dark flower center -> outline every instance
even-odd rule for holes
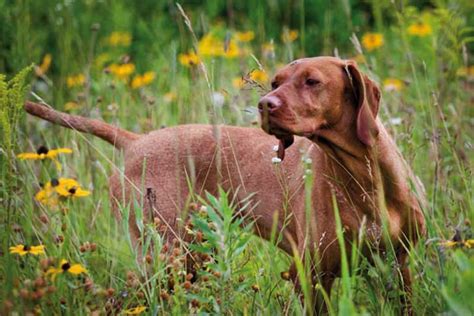
[[[51,178],[50,184],[51,182],[51,186],[55,187],[59,185],[59,180],[55,178],[53,178],[52,180]]]
[[[49,151],[47,147],[45,146],[41,146],[37,149],[37,153],[38,155],[43,154],[47,154]]]
[[[32,248],[30,246],[26,245],[23,246],[23,251],[28,251]]]
[[[65,271],[69,270],[71,266],[69,262],[67,262],[63,264],[62,263],[61,268],[64,272]]]
[[[77,189],[78,188],[74,187],[70,189],[69,188],[68,192],[73,195],[76,193]]]

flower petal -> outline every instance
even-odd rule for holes
[[[84,197],[90,195],[91,193],[90,191],[84,190],[83,189],[79,187],[75,192],[73,195],[76,197]]]
[[[148,308],[145,306],[138,306],[133,308],[125,310],[124,313],[128,315],[136,315],[140,314],[146,310]]]
[[[54,282],[54,280],[59,273],[60,275],[63,271],[62,269],[56,268],[50,268],[46,271],[45,275],[47,276],[51,275],[51,278]]]
[[[77,275],[81,274],[82,273],[87,273],[87,271],[82,265],[78,264],[73,264],[75,265],[71,265],[71,266],[67,271],[72,274]]]
[[[72,149],[68,148],[58,148],[54,150],[58,153],[70,154],[74,151]]]
[[[27,254],[29,252],[24,250],[24,245],[20,244],[19,245],[13,246],[9,248],[11,254],[20,254],[18,255],[23,256]]]
[[[33,153],[32,152],[28,153],[21,153],[17,155],[17,159],[18,158],[22,160],[29,159],[38,160],[36,159],[41,159],[40,155],[36,154],[38,153]]]
[[[36,255],[45,254],[45,250],[44,252],[45,246],[43,245],[39,245],[37,246],[32,246],[30,250],[29,251],[30,254]]]

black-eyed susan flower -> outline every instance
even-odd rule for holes
[[[147,307],[145,306],[139,306],[132,308],[125,310],[124,309],[124,314],[129,315],[138,315],[146,311]]]
[[[457,71],[457,76],[462,77],[468,77],[466,78],[474,77],[474,65],[471,65],[471,66],[459,68]]]
[[[298,37],[298,31],[296,30],[291,30],[285,29],[283,33],[282,34],[282,41],[285,43],[291,43],[295,41]]]
[[[76,180],[67,178],[61,178],[58,180],[52,179],[50,183],[51,186],[53,187],[57,194],[58,194],[62,197],[84,197],[90,195],[90,191],[84,190],[82,189],[80,185]]]
[[[253,70],[250,74],[250,79],[257,82],[262,83],[264,83],[268,81],[268,75],[264,70],[256,69],[257,70]]]
[[[72,150],[68,148],[49,149],[45,146],[41,146],[37,149],[36,153],[31,152],[18,154],[17,156],[18,158],[23,160],[28,159],[38,160],[38,159],[42,160],[43,159],[55,159],[58,155],[63,153],[68,154],[72,153]]]
[[[241,77],[237,77],[233,79],[232,82],[233,87],[237,89],[241,89],[245,87],[246,81]]]
[[[142,75],[138,75],[134,77],[131,83],[131,87],[134,89],[137,89],[150,84],[155,78],[155,73],[151,71],[147,71],[149,72],[146,72]]]
[[[74,101],[70,101],[70,102],[65,103],[64,108],[67,111],[73,111],[81,108],[82,107],[79,103]]]
[[[383,87],[385,91],[390,92],[394,91],[398,92],[402,90],[404,86],[403,80],[402,82],[401,80],[394,78],[388,78],[383,81]]]
[[[205,56],[218,57],[233,58],[238,57],[241,53],[240,49],[236,43],[235,40],[231,39],[224,41],[219,38],[212,33],[208,33],[202,37],[198,44],[198,51],[200,55]]]
[[[241,55],[243,53],[242,52],[239,47],[234,40],[230,39],[230,40],[226,42],[223,46],[223,51],[222,56],[226,58],[235,58]]]
[[[66,83],[69,88],[72,88],[78,86],[82,86],[85,84],[86,78],[84,74],[78,74],[76,75],[71,75],[66,78]]]
[[[42,189],[35,194],[35,198],[40,204],[51,207],[54,207],[58,205],[58,199],[57,195],[54,190],[52,185],[51,184],[52,181],[42,185]]]
[[[468,239],[466,240],[449,240],[440,242],[439,245],[445,248],[465,248],[470,249],[474,247],[474,239]]]
[[[18,154],[17,157],[18,158],[22,160],[40,160],[49,159],[53,160],[56,165],[57,168],[60,172],[61,168],[61,165],[57,159],[58,154],[71,154],[73,149],[65,148],[49,149],[45,146],[41,146],[37,149],[36,153],[32,152],[22,153]]]
[[[235,38],[240,42],[249,42],[253,40],[255,36],[254,32],[252,31],[248,31],[244,32],[236,32],[235,34]]]
[[[135,71],[135,65],[131,63],[126,63],[124,64],[113,64],[111,65],[107,68],[117,79],[122,80],[127,80],[131,74]]]
[[[59,266],[56,268],[49,268],[46,273],[47,276],[52,276],[50,277],[54,280],[57,275],[59,274],[66,273],[66,272],[71,274],[74,275],[86,274],[87,270],[80,264],[71,264],[68,260],[64,259],[62,259]]]
[[[203,55],[204,56],[218,56],[222,55],[224,43],[218,38],[214,35],[210,33],[208,33],[201,38],[198,44],[198,48],[199,54]]]
[[[416,22],[418,23],[411,24],[408,28],[407,30],[409,35],[420,37],[424,37],[429,35],[432,34],[432,28],[429,24],[422,22]]]
[[[198,55],[193,52],[190,52],[186,54],[180,54],[178,57],[179,61],[183,66],[190,67],[198,65],[200,63],[200,59]]]
[[[130,33],[126,32],[113,32],[106,38],[106,42],[111,46],[130,46],[132,39],[132,37]]]
[[[49,69],[52,61],[52,57],[51,54],[46,54],[43,58],[42,62],[39,66],[35,66],[35,72],[36,76],[40,77],[46,74],[46,73]]]
[[[379,33],[365,33],[362,37],[362,44],[367,51],[372,51],[384,45],[384,39],[383,34]]]
[[[21,256],[23,256],[27,254],[38,255],[45,254],[45,250],[44,252],[45,246],[43,245],[31,246],[20,244],[19,245],[13,246],[9,248],[11,254],[17,254]]]
[[[42,189],[36,193],[35,198],[37,201],[44,205],[53,207],[58,205],[59,201],[58,197],[84,197],[90,195],[90,192],[82,189],[80,185],[76,180],[68,178],[61,178],[57,179],[53,178],[53,179],[42,186]]]

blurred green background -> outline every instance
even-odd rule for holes
[[[285,282],[280,274],[288,268],[290,258],[278,250],[276,246],[253,237],[249,227],[229,226],[223,237],[225,250],[241,246],[238,254],[217,252],[208,254],[221,263],[214,274],[202,272],[209,280],[196,282],[190,291],[184,290],[184,276],[175,274],[176,288],[168,294],[168,269],[159,258],[152,258],[156,264],[148,265],[136,261],[136,250],[129,244],[128,227],[113,219],[107,195],[107,175],[116,167],[122,167],[120,154],[102,141],[25,116],[22,107],[24,98],[43,101],[62,111],[100,119],[143,134],[164,126],[188,123],[223,123],[242,126],[256,126],[256,104],[261,94],[269,89],[269,80],[276,69],[296,58],[323,55],[332,55],[355,59],[361,68],[381,87],[383,94],[380,116],[409,164],[425,185],[429,207],[425,212],[428,236],[410,252],[410,269],[414,277],[413,312],[420,315],[473,315],[474,267],[472,222],[474,218],[473,166],[474,158],[474,70],[472,53],[474,49],[474,2],[467,0],[400,1],[396,0],[182,1],[183,15],[174,1],[0,0],[0,242],[0,313],[89,315],[120,314],[133,307],[147,306],[146,313],[163,315],[195,313],[252,315],[299,314],[310,311],[289,282]],[[350,267],[350,288],[345,288],[337,281],[331,301],[331,314],[399,315],[403,312],[402,289],[397,286],[397,269],[392,260],[376,255],[372,265],[365,259]],[[93,194],[78,200],[62,202],[59,209],[42,204],[33,197],[43,188],[39,185],[59,177],[75,178]],[[51,148],[70,147],[75,153],[59,157],[63,170],[48,162],[19,161],[14,157],[21,152],[35,152],[41,144]],[[59,276],[56,282],[44,278],[44,267],[56,266],[63,257],[88,269],[87,277]],[[9,246],[45,244],[48,258],[11,254]],[[217,212],[232,217],[232,210],[224,195],[211,206]],[[32,64],[34,69],[9,82],[17,72]],[[90,243],[95,243],[96,251],[90,251]]]

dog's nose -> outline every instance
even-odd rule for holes
[[[258,104],[258,109],[260,113],[264,112],[264,109],[267,109],[269,113],[271,113],[278,109],[282,104],[281,100],[278,97],[274,96],[265,96],[260,99],[260,100]]]

